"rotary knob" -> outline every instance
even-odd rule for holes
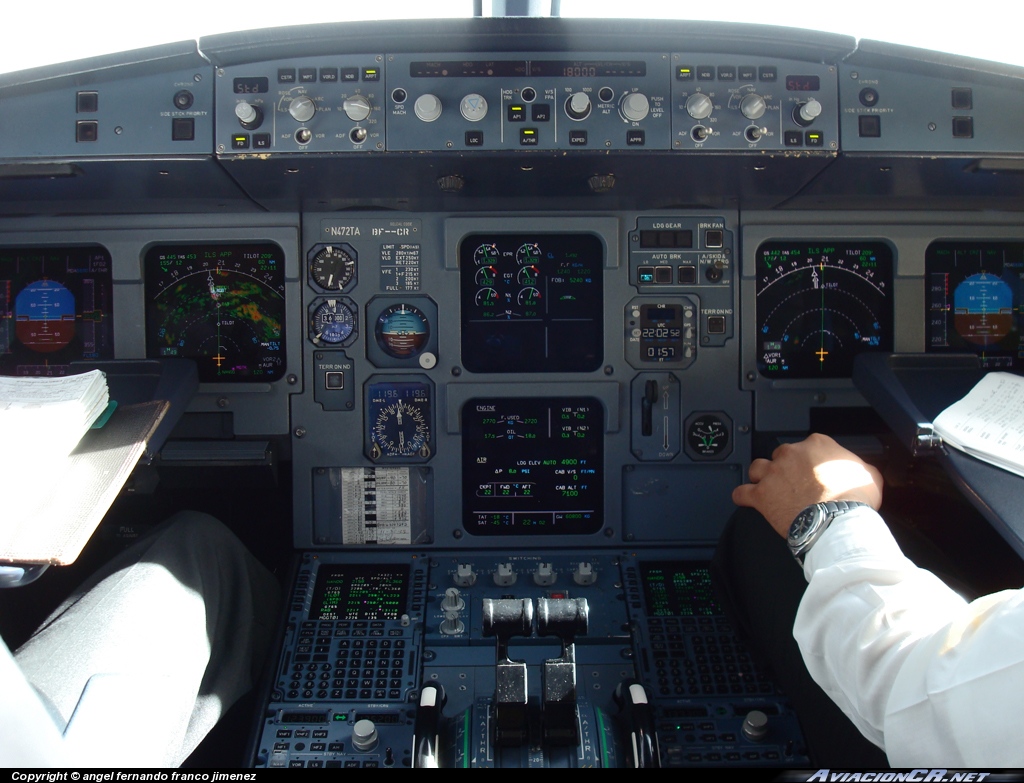
[[[754,120],[758,119],[765,114],[767,106],[763,97],[754,93],[751,93],[744,96],[740,102],[740,111],[747,119]]]
[[[565,106],[565,110],[568,117],[573,120],[578,121],[585,119],[590,114],[591,108],[591,102],[589,96],[582,92],[578,92],[572,94],[566,101]]]
[[[474,122],[482,120],[487,115],[488,105],[486,99],[481,95],[474,93],[464,96],[460,104],[460,111],[462,115],[466,120]]]
[[[368,719],[362,719],[357,721],[353,726],[351,742],[354,748],[361,752],[367,752],[374,749],[380,740],[374,722]]]
[[[686,110],[691,117],[697,120],[702,120],[708,118],[711,114],[713,110],[713,104],[711,98],[705,94],[701,93],[695,93],[690,95],[686,102]]]
[[[344,99],[343,104],[343,110],[348,118],[356,123],[364,120],[370,115],[372,107],[368,99],[362,95],[355,95]]]
[[[262,123],[263,117],[262,110],[257,106],[252,105],[245,101],[241,101],[235,105],[234,111],[241,125],[248,130],[253,130],[259,127]]]
[[[621,99],[619,109],[624,120],[632,122],[638,122],[644,119],[649,113],[650,108],[649,101],[646,95],[634,92],[627,94]]]
[[[432,122],[436,120],[440,117],[442,110],[442,105],[440,99],[436,96],[432,94],[425,94],[418,97],[414,104],[414,113],[421,121],[428,122]]]
[[[799,125],[805,127],[811,125],[816,118],[822,113],[822,107],[820,102],[812,98],[807,101],[796,105],[793,112],[794,121]]]
[[[297,121],[301,123],[308,122],[314,115],[316,111],[316,105],[314,101],[307,96],[303,95],[295,98],[290,104],[288,108],[289,114]]]

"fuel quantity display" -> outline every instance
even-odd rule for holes
[[[891,351],[893,344],[893,307],[891,294],[894,264],[893,253],[889,245],[881,241],[774,241],[763,243],[756,253],[756,294],[757,362],[760,375],[775,379],[850,378],[854,357],[864,351]]]
[[[148,358],[182,357],[196,360],[200,382],[270,382],[281,378],[286,368],[285,341],[285,284],[284,253],[275,243],[253,244],[161,245],[150,248],[144,259],[146,301],[147,353]]]
[[[1024,293],[1024,242],[978,241],[942,241],[932,243],[925,252],[926,286],[926,350],[930,352],[972,352],[978,355],[984,369],[1019,369],[1024,367],[1024,343],[1022,339],[1021,304]]]
[[[604,412],[601,403],[592,397],[472,399],[462,407],[464,528],[473,535],[546,535],[589,534],[599,531],[603,521],[603,454]]]

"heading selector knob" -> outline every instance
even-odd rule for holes
[[[305,95],[301,95],[292,100],[288,108],[289,114],[297,121],[303,123],[308,122],[314,115],[316,111],[316,104],[312,99]]]
[[[635,92],[624,95],[620,102],[619,110],[622,116],[626,121],[637,122],[643,120],[649,113],[650,107],[648,97],[641,93]]]
[[[432,122],[436,120],[440,117],[442,110],[442,105],[440,99],[436,96],[430,93],[419,96],[414,103],[414,114],[421,120],[425,122]]]
[[[797,104],[794,108],[793,115],[794,121],[801,126],[809,126],[822,113],[822,107],[819,101],[813,98],[805,102]]]
[[[698,120],[703,120],[710,116],[713,110],[713,104],[711,98],[707,95],[703,93],[694,93],[687,98],[686,105],[686,110],[691,117]]]
[[[482,120],[486,116],[488,109],[488,105],[486,100],[481,94],[473,93],[463,97],[460,104],[460,111],[462,115],[466,120],[474,122]]]
[[[568,117],[573,120],[578,121],[585,119],[590,114],[591,108],[591,102],[589,96],[582,92],[572,93],[565,103],[565,110]]]
[[[368,99],[362,95],[354,95],[343,100],[343,110],[348,118],[356,123],[364,120],[370,115],[372,107]]]
[[[763,97],[754,93],[751,93],[744,96],[740,102],[740,111],[747,119],[754,120],[758,119],[765,114],[767,106]]]

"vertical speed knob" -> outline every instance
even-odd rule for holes
[[[753,93],[744,96],[740,102],[740,111],[747,119],[754,120],[761,118],[766,113],[766,103],[763,97]]]
[[[356,123],[364,120],[370,115],[372,107],[368,99],[362,95],[355,95],[344,99],[343,104],[343,110],[348,118]]]
[[[649,101],[646,95],[634,92],[626,95],[621,99],[619,109],[622,116],[626,121],[637,122],[643,120],[649,113]]]
[[[289,114],[297,121],[303,123],[308,122],[314,115],[316,111],[316,105],[314,101],[307,96],[303,95],[295,98],[290,104],[288,108]]]
[[[590,114],[591,108],[591,102],[589,96],[582,92],[578,92],[573,94],[566,100],[565,107],[565,111],[568,117],[573,120],[578,121],[585,119]]]
[[[705,119],[711,115],[713,108],[712,100],[706,94],[700,93],[694,93],[687,98],[686,105],[686,110],[691,117],[697,120],[701,120]]]
[[[414,104],[414,114],[421,120],[425,122],[432,122],[436,120],[440,117],[442,110],[441,100],[432,94],[425,94],[418,97]]]

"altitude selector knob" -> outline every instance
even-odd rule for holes
[[[619,109],[622,116],[626,121],[637,122],[642,121],[649,113],[650,107],[648,97],[641,93],[635,92],[626,94],[621,100]]]
[[[708,118],[711,114],[713,110],[713,104],[711,98],[705,94],[701,93],[695,93],[690,95],[686,102],[686,110],[691,117],[697,120],[702,120]]]
[[[747,119],[754,120],[761,118],[766,113],[766,103],[763,97],[753,93],[744,96],[740,102],[740,111]]]
[[[355,95],[344,99],[343,104],[343,110],[348,118],[355,122],[360,122],[366,119],[370,115],[372,108],[368,99],[362,95]]]
[[[568,117],[573,120],[578,121],[585,119],[590,114],[591,108],[591,102],[589,96],[582,92],[572,93],[565,103],[565,110]]]

